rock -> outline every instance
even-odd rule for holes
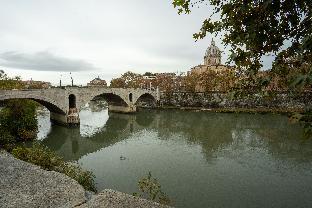
[[[163,205],[124,193],[107,189],[97,195],[91,192],[85,191],[83,187],[74,180],[63,174],[57,172],[44,170],[39,167],[15,158],[7,152],[0,150],[0,208],[30,208],[34,207],[38,208],[43,207],[58,207],[65,208],[69,207],[90,208],[141,208],[164,208],[169,206]]]
[[[108,189],[105,189],[105,190],[98,194],[94,196],[91,200],[86,203],[81,205],[82,206],[78,206],[78,208],[169,208],[169,206],[159,204],[155,202],[144,199],[120,192]]]
[[[3,151],[0,151],[0,207],[10,208],[13,207],[23,208],[36,207],[73,207],[78,206],[86,202],[85,191],[82,186],[72,179],[63,174],[52,171],[48,171],[44,170],[39,167],[15,158],[11,155]]]

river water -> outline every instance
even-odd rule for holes
[[[39,130],[38,137],[42,142],[67,160],[77,161],[83,168],[93,171],[96,177],[95,181],[98,190],[107,189],[114,189],[131,194],[138,191],[136,182],[150,171],[159,181],[163,190],[173,202],[175,207],[312,207],[312,141],[304,141],[301,137],[303,130],[299,125],[289,123],[286,116],[275,114],[235,114],[185,111],[173,110],[143,110],[135,114],[130,115],[109,113],[106,108],[96,103],[91,104],[80,112],[81,122],[80,129],[75,129],[56,126],[51,126],[48,111],[44,111],[39,114]]]

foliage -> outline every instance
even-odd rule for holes
[[[37,126],[36,109],[37,105],[34,101],[28,100],[17,99],[13,99],[5,102],[4,108],[0,112],[0,124],[1,130],[7,138],[11,138],[8,140],[11,141],[12,137],[17,140],[26,140],[35,139],[37,132]],[[6,75],[3,70],[0,70],[0,89],[19,89],[25,87],[21,82],[19,77],[11,78]],[[2,136],[1,141],[0,139],[0,144],[4,145],[10,143]]]
[[[210,4],[213,9],[206,11],[211,11],[210,17],[203,22],[202,27],[199,32],[193,35],[196,40],[204,38],[209,33],[224,33],[223,44],[231,46],[231,53],[229,61],[234,61],[236,66],[247,69],[250,74],[258,71],[262,66],[261,57],[265,55],[277,55],[273,65],[274,68],[286,67],[297,68],[307,63],[311,65],[312,35],[312,21],[311,17],[312,5],[310,1],[302,0],[292,1],[294,0],[279,0],[275,1],[265,0],[252,1],[240,0],[201,0],[197,1],[187,0],[173,0],[173,5],[178,8],[179,14],[183,13],[191,13],[190,8],[194,6],[200,6],[200,4]]]
[[[119,78],[114,78],[116,79],[112,79],[110,85],[111,88],[125,88],[125,83],[123,79]]]
[[[6,102],[4,108],[0,112],[0,124],[2,129],[4,129],[17,140],[30,140],[35,138],[37,133],[37,128],[38,130],[37,124],[36,109],[37,105],[34,101],[28,100],[14,99]]]
[[[194,92],[196,91],[196,87],[198,84],[198,80],[200,77],[198,74],[194,73],[190,73],[186,75],[182,81],[182,85],[184,89],[184,91],[190,92]]]
[[[51,171],[56,171],[64,174],[74,179],[86,189],[92,191],[96,192],[94,181],[94,175],[89,171],[85,171],[80,167],[76,164],[64,162],[62,158],[58,156],[53,152],[46,147],[39,144],[35,144],[31,147],[17,147],[13,149],[11,153],[17,158],[22,160],[39,166],[46,170]]]
[[[8,130],[1,125],[0,126],[0,148],[2,148],[10,150],[16,141],[14,137],[12,136]]]
[[[154,84],[155,85],[159,87],[159,89],[167,94],[169,94],[175,91],[178,91],[179,89],[179,80],[175,79],[178,77],[168,74],[163,74],[156,76],[156,78]]]
[[[312,138],[312,111],[309,111],[304,114],[297,113],[293,113],[289,118],[290,122],[294,123],[299,122],[304,128],[304,137],[307,139]]]
[[[212,10],[207,10],[210,14],[208,19],[205,19],[199,32],[192,35],[196,40],[204,38],[209,33],[216,34],[223,33],[223,42],[225,46],[230,46],[230,54],[228,62],[234,62],[239,71],[242,78],[238,80],[236,87],[241,92],[260,90],[263,86],[268,87],[272,81],[281,81],[284,88],[286,82],[293,90],[297,91],[307,88],[311,89],[312,83],[312,5],[311,1],[301,0],[277,0],[275,1],[267,0],[173,0],[174,7],[178,8],[178,13],[190,13],[192,7],[204,4],[212,6]],[[274,56],[275,58],[272,64],[271,75],[269,79],[257,76],[258,71],[262,66],[261,59],[265,56]],[[302,115],[305,119],[306,126],[311,125],[312,121],[311,117]],[[310,113],[306,112],[307,116]]]
[[[21,81],[20,77],[17,77],[11,78],[2,70],[0,70],[0,90],[18,89],[20,89],[24,87],[24,85]]]
[[[147,198],[147,199],[155,201],[162,204],[170,205],[171,202],[167,195],[161,190],[161,186],[158,181],[157,179],[152,177],[151,172],[149,172],[147,176],[139,180],[138,185],[139,189],[141,193],[135,193],[132,195],[137,196]]]
[[[116,87],[123,88],[138,88],[142,87],[143,76],[139,74],[134,73],[130,71],[129,71],[125,73],[119,78],[113,79],[112,80],[110,86],[114,88],[118,88]]]
[[[142,75],[145,76],[155,76],[155,74],[151,72],[146,72]]]
[[[232,89],[235,84],[236,79],[234,71],[221,71],[207,70],[200,73],[192,72],[188,73],[187,76],[183,77],[182,81],[182,85],[183,91],[194,92],[200,92],[217,91],[228,92]]]

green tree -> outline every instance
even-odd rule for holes
[[[11,78],[2,70],[0,70],[0,90],[16,89],[20,89],[24,87],[24,85],[21,81],[20,77],[17,76],[13,78]]]
[[[308,0],[204,0],[173,0],[174,7],[178,8],[178,13],[190,13],[192,7],[196,6],[198,7],[204,4],[212,7],[206,10],[209,17],[204,21],[199,32],[192,35],[196,40],[204,38],[209,33],[217,35],[223,32],[223,37],[222,41],[225,45],[230,47],[230,54],[228,62],[234,62],[239,71],[240,75],[244,77],[245,82],[237,86],[243,90],[260,88],[262,83],[268,83],[262,80],[258,80],[257,74],[262,65],[261,59],[267,55],[276,57],[273,62],[271,71],[287,78],[282,81],[289,82],[293,89],[297,89],[311,88],[312,82],[312,1]],[[305,125],[307,132],[312,132],[312,121],[311,117],[303,116]],[[299,73],[294,76],[289,75],[296,69]],[[306,115],[311,115],[311,109],[307,109]]]
[[[142,75],[145,76],[155,76],[155,74],[151,72],[146,72]]]
[[[13,143],[17,140],[27,140],[34,139],[37,134],[37,124],[36,109],[37,105],[34,101],[21,99],[15,99],[4,102],[4,108],[0,112],[0,133],[1,135],[0,140],[0,144],[4,145],[9,143]],[[3,70],[0,70],[0,89],[6,89],[6,90],[23,88],[23,85],[19,77],[11,78],[6,75]]]
[[[37,128],[38,130],[37,123],[38,125],[36,114],[36,109],[37,105],[34,101],[28,100],[14,99],[6,102],[4,109],[1,110],[0,115],[0,122],[1,128],[5,129],[14,137],[18,140],[30,140],[35,138],[37,134]]]
[[[209,33],[218,34],[222,32],[224,34],[222,39],[223,43],[231,48],[231,54],[228,61],[233,61],[238,68],[245,69],[251,75],[255,74],[262,66],[261,59],[264,55],[275,55],[276,57],[273,63],[273,69],[285,71],[290,68],[300,68],[309,65],[309,71],[311,71],[312,29],[312,2],[304,0],[277,0],[275,1],[269,0],[202,0],[197,1],[188,0],[173,0],[173,5],[178,8],[179,14],[191,12],[190,8],[194,6],[200,6],[200,4],[210,4],[213,10],[207,9],[207,13],[210,13],[209,18],[204,21],[199,32],[192,35],[196,40],[204,38]],[[306,81],[307,85],[312,83]],[[312,77],[305,77],[306,80]]]

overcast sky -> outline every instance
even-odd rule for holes
[[[98,76],[104,79],[109,80],[129,70],[139,73],[143,73],[147,71],[156,72],[184,72],[203,62],[203,57],[206,49],[210,43],[212,35],[196,43],[191,35],[198,31],[203,20],[208,16],[210,7],[206,6],[196,9],[189,15],[178,15],[170,0],[57,0],[0,0],[0,68],[11,76],[19,75],[24,79],[42,80],[57,84],[62,76],[63,83],[70,84],[70,71],[76,84],[85,84],[92,79]],[[221,44],[219,36],[215,40],[218,47],[224,51],[222,61],[225,62],[227,58],[227,51]]]

